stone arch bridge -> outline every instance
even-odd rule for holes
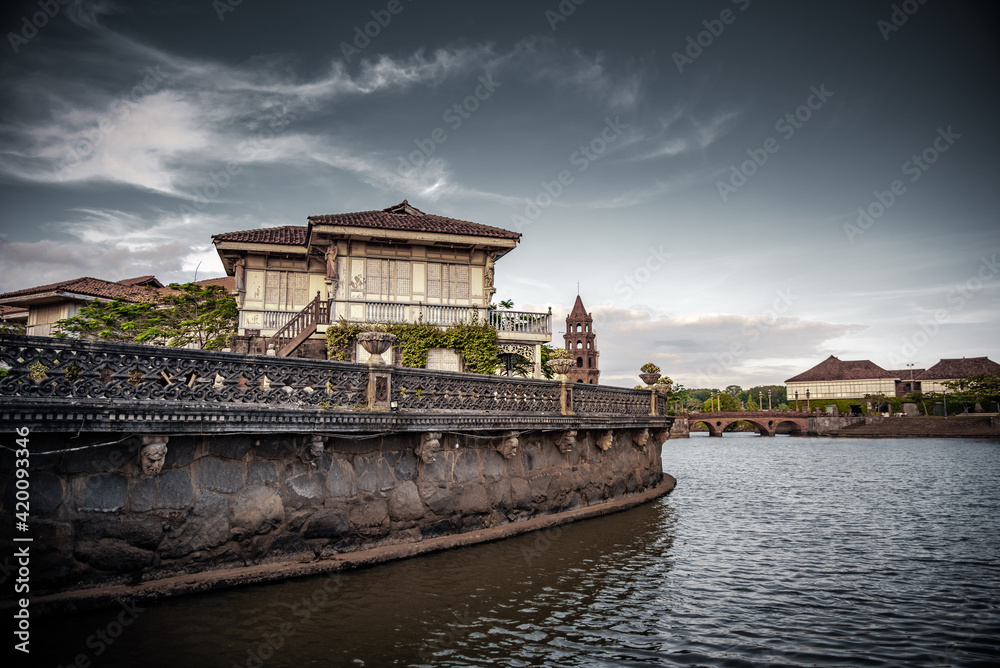
[[[689,428],[693,427],[698,423],[704,423],[708,428],[710,437],[721,437],[725,428],[738,421],[746,421],[755,426],[761,436],[772,437],[781,426],[787,427],[791,434],[800,434],[804,435],[810,433],[809,419],[817,417],[815,413],[805,412],[775,411],[754,411],[752,412],[722,412],[692,413],[688,415]]]

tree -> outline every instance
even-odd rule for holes
[[[725,393],[735,398],[739,397],[743,393],[743,389],[738,385],[730,385],[725,388]]]
[[[23,335],[26,331],[26,325],[22,322],[7,321],[0,318],[0,334],[18,334]]]
[[[759,405],[754,399],[750,398],[746,403],[746,410],[751,412],[759,410]]]
[[[238,324],[238,308],[234,298],[222,287],[217,285],[202,286],[194,283],[181,284],[170,284],[171,291],[163,294],[161,302],[164,306],[156,312],[159,316],[157,324],[161,337],[167,339],[167,346],[178,347],[194,343],[200,349],[218,350],[227,346],[230,336],[236,333]]]
[[[68,337],[118,342],[152,343],[158,336],[155,325],[156,313],[156,305],[150,302],[136,303],[118,299],[107,302],[94,300],[81,307],[76,316],[58,321],[54,329],[54,335],[59,338]]]
[[[721,410],[725,412],[739,412],[740,408],[738,400],[733,396],[725,392],[723,392],[716,395],[715,401],[717,406],[721,406]],[[711,397],[703,402],[702,411],[709,412],[715,410],[711,407],[712,401]]]
[[[970,406],[988,401],[997,401],[1000,396],[1000,376],[989,374],[979,374],[968,378],[951,381],[946,381],[942,384],[948,389],[948,398],[962,404],[965,412],[969,412]]]
[[[177,347],[193,343],[204,349],[220,349],[226,346],[230,336],[237,331],[238,311],[235,300],[221,286],[205,286],[189,283],[184,285],[172,284],[169,290],[159,291],[157,303],[149,302],[135,303],[117,299],[107,302],[95,300],[82,307],[76,316],[58,321],[55,336],[60,337],[94,338],[106,341],[156,344]]]

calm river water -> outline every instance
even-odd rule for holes
[[[49,621],[35,631],[36,665],[69,665],[82,653],[93,666],[524,666],[760,666],[996,666],[1000,654],[1000,441],[948,439],[856,440],[735,435],[715,440],[698,436],[664,444],[664,468],[679,479],[674,493],[645,507],[551,531],[370,568],[334,578],[317,577],[148,604],[109,646],[94,633],[120,630],[113,623],[127,612],[106,610],[70,620]]]

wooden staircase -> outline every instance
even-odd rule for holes
[[[273,335],[267,338],[264,343],[264,352],[268,351],[273,345],[277,356],[287,356],[316,331],[319,324],[330,324],[330,303],[321,299],[321,294],[317,292],[316,297],[287,323]]]

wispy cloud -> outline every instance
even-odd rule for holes
[[[705,121],[696,116],[677,111],[674,116],[661,120],[659,129],[643,139],[639,146],[653,145],[653,148],[637,155],[633,160],[650,160],[666,157],[671,157],[707,148],[731,131],[740,115],[737,111],[719,112]]]

